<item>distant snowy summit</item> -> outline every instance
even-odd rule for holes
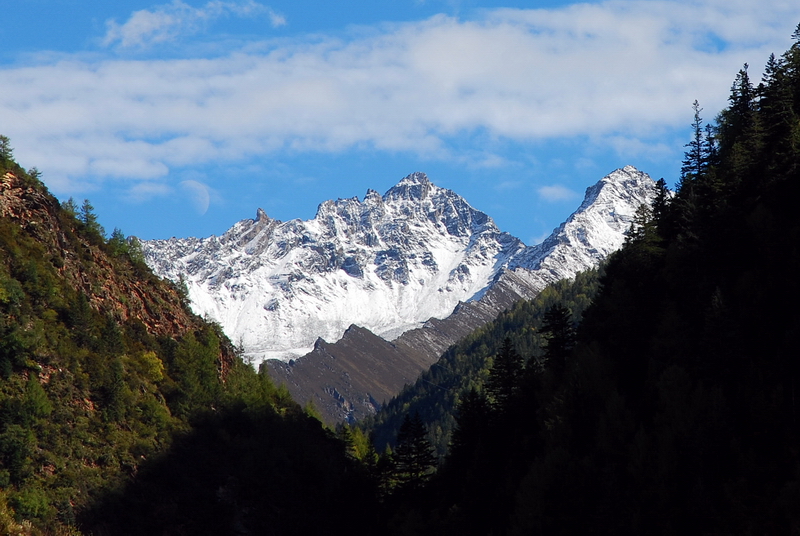
[[[423,172],[409,175],[383,195],[369,189],[362,201],[356,198],[322,202],[313,220],[274,221],[259,208],[256,218],[240,221],[220,237],[144,241],[143,248],[147,262],[159,276],[186,282],[194,311],[218,321],[235,344],[240,344],[253,364],[272,358],[287,360],[307,354],[319,337],[329,342],[337,341],[351,324],[359,325],[389,340],[430,320],[449,316],[458,304],[479,299],[507,273],[513,273],[521,284],[539,287],[593,266],[620,247],[637,207],[651,201],[655,183],[645,174],[628,165],[608,175],[586,191],[586,199],[575,213],[539,246],[527,247],[519,239],[500,231],[488,215],[471,207],[463,198],[432,183]]]

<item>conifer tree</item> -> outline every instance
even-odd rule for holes
[[[658,226],[662,226],[665,222],[668,213],[669,193],[665,180],[662,178],[656,182],[655,189],[655,194],[652,205],[652,211],[653,217]]]
[[[393,474],[398,485],[402,489],[417,489],[423,486],[431,475],[436,464],[436,459],[433,448],[427,437],[428,432],[418,412],[415,412],[413,416],[406,415],[398,433],[396,447],[393,454]]]
[[[773,53],[766,64],[763,80],[758,89],[759,97],[759,108],[764,138],[764,144],[771,149],[765,153],[768,159],[764,164],[768,169],[781,173],[792,173],[797,165],[794,157],[798,144],[800,130],[798,116],[794,107],[792,86],[787,72],[786,63],[783,59],[777,59]]]
[[[687,149],[681,168],[681,183],[695,179],[703,173],[705,166],[703,149],[704,145],[702,119],[699,113],[704,109],[699,106],[698,100],[694,100],[692,107],[694,111],[694,118],[692,124],[692,140],[686,144]]]
[[[99,223],[93,206],[88,199],[85,199],[80,209],[79,219],[84,225],[86,230],[96,239],[104,239],[105,231]]]
[[[10,139],[6,136],[0,134],[0,158],[2,158],[9,161],[13,160],[13,150],[11,146]]]
[[[448,456],[451,460],[456,459],[467,449],[474,448],[488,428],[490,415],[490,406],[485,396],[472,387],[464,396],[457,407],[456,427],[453,431]]]
[[[489,373],[486,389],[493,407],[501,412],[507,410],[520,384],[523,368],[523,361],[511,342],[510,338],[506,337],[500,351],[495,357],[494,361]]]
[[[75,202],[73,197],[71,197],[61,205],[62,207],[67,214],[72,217],[77,217],[78,212],[78,208]]]
[[[336,430],[336,435],[343,445],[347,455],[354,458],[356,457],[355,445],[353,435],[350,426],[346,423],[341,423]]]
[[[575,344],[576,336],[570,309],[562,305],[553,305],[545,313],[541,330],[547,341],[545,356],[549,367],[558,374],[563,373],[566,366],[566,361]]]
[[[718,128],[720,148],[720,156],[726,163],[726,182],[731,188],[743,181],[755,162],[755,156],[759,149],[760,142],[756,111],[756,92],[750,80],[748,73],[748,65],[744,64],[743,68],[739,71],[731,88],[731,93],[729,97],[729,106],[720,115]]]
[[[119,228],[115,228],[112,233],[108,241],[108,245],[110,249],[111,255],[118,256],[127,253],[127,244],[126,239],[123,232]]]

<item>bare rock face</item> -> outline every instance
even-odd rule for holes
[[[336,343],[328,343],[319,338],[311,353],[296,361],[284,362],[275,359],[267,362],[272,376],[280,383],[286,384],[296,401],[313,401],[326,422],[334,423],[348,416],[354,417],[373,413],[376,408],[396,394],[402,386],[415,380],[420,372],[420,363],[426,359],[412,350],[391,343],[364,328],[352,325]]]
[[[637,207],[652,200],[654,180],[629,165],[613,172],[588,189],[582,205],[540,245],[527,247],[518,239],[499,230],[489,216],[475,209],[454,192],[437,187],[422,172],[409,175],[382,196],[371,189],[365,197],[323,202],[313,220],[277,222],[260,210],[254,220],[242,220],[220,237],[159,240],[144,243],[147,261],[159,275],[187,282],[194,311],[217,320],[254,364],[265,362],[278,383],[286,383],[298,403],[313,400],[327,421],[352,420],[371,413],[434,362],[446,348],[521,299],[532,298],[548,284],[593,267],[621,246]]]

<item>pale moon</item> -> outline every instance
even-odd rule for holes
[[[207,186],[195,180],[185,180],[180,183],[181,188],[183,189],[196,212],[200,215],[204,215],[208,210],[210,203],[210,195]]]

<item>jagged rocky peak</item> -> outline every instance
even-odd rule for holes
[[[425,199],[429,194],[431,190],[434,186],[428,178],[426,174],[421,172],[415,172],[405,177],[394,187],[387,192],[385,199],[389,200],[394,199],[419,200]]]
[[[365,195],[364,204],[371,206],[383,205],[383,198],[380,193],[372,189],[368,189]]]
[[[550,273],[552,277],[548,282],[565,277],[595,265],[621,246],[637,209],[643,204],[651,204],[655,191],[655,181],[631,165],[614,171],[586,189],[586,195],[580,207],[546,239],[540,244],[528,248],[515,258],[511,268],[521,267],[527,270],[537,270]]]
[[[498,274],[509,269],[536,269],[546,266],[552,276],[569,276],[592,265],[622,240],[621,220],[639,206],[628,206],[644,194],[615,196],[604,193],[636,186],[624,181],[637,179],[639,171],[628,167],[611,174],[588,191],[583,211],[592,217],[575,218],[548,242],[546,247],[526,248],[519,239],[500,231],[489,216],[475,209],[455,192],[434,185],[424,173],[409,174],[382,196],[368,189],[362,203],[357,197],[321,202],[314,220],[278,222],[259,210],[255,220],[242,220],[220,238],[149,241],[143,245],[148,262],[160,276],[186,280],[194,311],[215,319],[255,363],[270,358],[291,359],[309,352],[319,337],[331,343],[339,339],[352,323],[390,339],[431,319],[448,317],[459,302],[476,301],[498,281]],[[563,270],[556,268],[557,259],[573,258]],[[562,248],[577,248],[580,252],[569,256]]]
[[[255,221],[257,222],[261,222],[265,223],[271,221],[271,219],[267,214],[262,208],[258,208],[257,211]]]
[[[641,196],[642,190],[654,186],[654,181],[645,173],[630,165],[615,170],[593,185],[587,188],[585,198],[578,211],[580,211],[594,204],[602,193],[607,197],[612,197],[619,198],[633,196]]]
[[[281,222],[270,218],[262,208],[258,208],[255,219],[249,220],[243,220],[239,222],[223,235],[218,241],[222,244],[231,243],[252,253],[259,249],[269,238],[274,230]]]

